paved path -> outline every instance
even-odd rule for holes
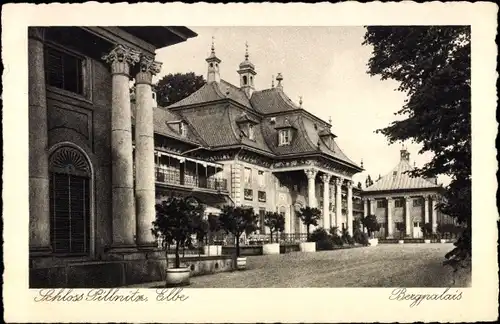
[[[442,264],[445,254],[453,248],[452,244],[386,244],[373,247],[367,247],[311,253],[303,253],[297,252],[278,255],[247,257],[247,270],[195,277],[191,278],[190,288],[274,288],[325,287],[433,287],[468,286],[470,275],[463,270],[459,275],[453,276],[451,268]]]

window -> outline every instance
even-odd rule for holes
[[[248,136],[250,140],[254,140],[254,125],[250,124],[249,125],[248,132]]]
[[[423,200],[421,199],[416,199],[414,200],[413,201],[413,207],[421,207],[423,204]]]
[[[385,208],[386,204],[385,205],[386,201],[382,200],[377,200],[377,208]]]
[[[258,171],[259,186],[261,187],[265,187],[265,176],[264,171]]]
[[[252,169],[248,168],[245,167],[244,170],[244,178],[245,184],[251,184],[252,176]]]
[[[243,76],[243,84],[246,85],[247,85],[247,76]]]
[[[258,201],[261,202],[266,202],[266,192],[264,191],[258,191]]]
[[[289,129],[279,130],[279,144],[280,146],[285,145],[289,145],[291,141],[290,132],[290,130]]]
[[[259,223],[260,233],[265,233],[265,227],[264,222],[266,209],[264,208],[260,208],[259,211]]]
[[[395,208],[400,208],[404,207],[404,200],[402,199],[396,199],[395,202]]]
[[[56,49],[46,45],[45,58],[45,71],[46,83],[51,86],[68,91],[82,95],[84,94],[83,79],[83,68],[84,60],[77,56],[68,52]]]
[[[393,171],[393,175],[394,177],[397,176],[397,171]]]
[[[186,125],[182,122],[180,122],[179,125],[179,134],[182,136],[186,136],[187,132]]]
[[[252,201],[253,199],[253,190],[251,189],[244,189],[244,199],[247,200]]]
[[[89,246],[90,230],[90,168],[82,154],[76,149],[68,147],[63,147],[50,156],[50,177],[49,186],[50,220],[50,235],[52,248],[55,253],[76,254],[80,255],[87,254],[90,250]]]

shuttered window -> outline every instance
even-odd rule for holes
[[[71,53],[54,48],[50,46],[46,46],[45,53],[45,71],[46,83],[51,86],[62,89],[82,95],[83,95],[83,59]]]
[[[85,177],[61,173],[52,173],[50,185],[51,233],[52,248],[55,253],[84,254],[88,253],[89,241],[89,179]]]

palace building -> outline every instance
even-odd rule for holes
[[[168,107],[157,107],[151,84],[153,75],[160,72],[161,63],[154,60],[156,49],[184,42],[197,34],[185,27],[29,27],[29,95],[30,287],[65,287],[116,286],[144,281],[161,280],[165,268],[164,252],[158,251],[156,241],[151,232],[151,224],[155,217],[155,203],[171,195],[191,196],[206,206],[206,212],[216,213],[223,204],[232,204],[250,207],[260,215],[260,233],[265,232],[262,220],[265,211],[278,211],[286,218],[285,234],[291,239],[304,240],[305,228],[295,214],[303,206],[317,207],[324,212],[319,226],[346,228],[351,232],[354,215],[360,215],[360,193],[352,185],[352,175],[363,170],[342,152],[331,129],[333,123],[324,121],[305,110],[300,101],[297,105],[285,94],[282,75],[278,73],[276,87],[259,91],[254,85],[258,70],[251,62],[247,52],[237,72],[240,77],[239,87],[222,79],[219,71],[222,60],[216,56],[214,46],[207,59],[207,83],[188,97]],[[130,80],[136,84],[133,102],[130,90]]]
[[[362,195],[364,203],[364,215],[375,215],[382,228],[377,235],[382,238],[398,238],[402,237],[413,238],[422,238],[421,226],[426,223],[432,224],[432,229],[435,234],[438,224],[450,224],[454,222],[452,218],[440,212],[436,207],[442,198],[444,188],[437,182],[437,178],[430,179],[419,177],[411,177],[407,172],[413,169],[410,163],[410,153],[403,147],[400,152],[400,161],[392,170],[363,191]]]
[[[353,209],[353,193],[352,176],[363,169],[348,158],[337,144],[329,122],[324,121],[310,113],[302,105],[302,99],[297,105],[285,94],[282,74],[276,76],[277,85],[267,89],[259,90],[254,87],[258,69],[249,59],[248,48],[238,70],[240,83],[238,87],[221,78],[220,68],[223,61],[216,55],[214,45],[207,60],[207,83],[189,96],[167,107],[155,107],[156,158],[156,200],[161,200],[174,192],[185,191],[200,197],[201,202],[216,208],[229,201],[237,205],[253,208],[261,217],[260,233],[266,232],[262,221],[266,211],[277,211],[285,216],[285,232],[290,238],[305,239],[305,228],[296,215],[297,210],[305,206],[317,207],[324,213],[319,225],[328,229],[332,226],[345,227],[352,233]],[[208,194],[209,190],[217,193]]]

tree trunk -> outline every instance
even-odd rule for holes
[[[270,230],[270,243],[273,243],[273,232],[274,231]]]
[[[241,234],[240,235],[236,235],[236,257],[238,258],[240,255],[240,245],[239,238]]]
[[[309,241],[309,237],[310,227],[309,229],[310,225],[308,225],[306,226],[307,234],[307,241]]]
[[[180,268],[180,264],[179,247],[179,243],[180,242],[176,241],[175,259],[175,268]]]

